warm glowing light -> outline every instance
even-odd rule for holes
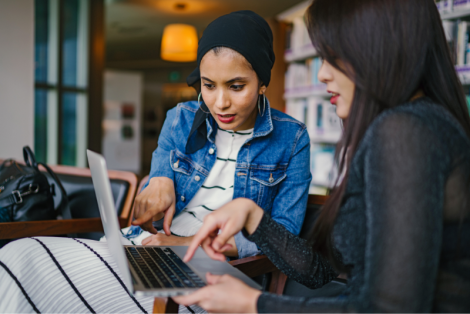
[[[193,16],[199,13],[208,12],[220,6],[220,0],[144,0],[148,5],[153,7],[158,10],[158,11],[170,16]],[[181,7],[184,5],[184,8]]]
[[[183,62],[188,62],[195,61],[197,57],[198,38],[196,29],[194,26],[183,24],[169,24],[164,28],[161,49],[161,58],[166,61]]]

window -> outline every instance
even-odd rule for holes
[[[82,167],[86,167],[86,153],[88,134],[88,101],[89,37],[89,11],[90,0],[35,0],[35,145],[35,151],[37,159],[51,164],[62,164]]]

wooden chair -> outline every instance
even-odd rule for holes
[[[280,295],[284,292],[285,284],[286,286],[287,276],[277,269],[275,265],[268,259],[266,255],[260,255],[258,256],[248,257],[228,262],[233,266],[241,271],[251,278],[259,276],[264,274],[271,273],[271,278],[268,291]],[[315,195],[308,195],[307,211],[302,230],[300,236],[305,236],[308,232],[316,218],[319,209],[325,202],[328,198],[328,196]],[[178,305],[170,298],[155,298],[154,304],[153,313],[178,313]]]
[[[82,197],[79,194],[75,201],[71,201],[72,219],[64,220],[55,220],[33,221],[22,222],[0,223],[0,239],[13,239],[25,237],[59,235],[74,233],[81,234],[95,232],[102,232],[103,228],[101,220],[99,216],[82,218],[79,209]],[[125,227],[130,225],[133,201],[136,192],[137,178],[135,174],[129,172],[109,170],[108,174],[111,181],[111,185],[118,185],[120,195],[119,208],[119,222],[121,227]],[[81,182],[89,185],[88,190],[93,191],[91,180],[91,173],[89,169],[66,166],[51,166],[51,169],[58,175],[62,182],[67,193],[81,193],[76,190],[82,187],[74,183],[73,180]]]

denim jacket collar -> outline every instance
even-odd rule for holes
[[[273,126],[269,101],[266,101],[266,106],[264,115],[257,114],[257,116],[254,127],[253,138],[265,136],[273,131]],[[207,138],[210,142],[214,143],[218,125],[211,115],[206,118],[207,132]]]
[[[273,131],[273,126],[269,102],[267,99],[266,104],[266,106],[265,111],[263,116],[262,117],[259,113],[257,116],[254,128],[253,136],[254,137],[252,138],[265,136]]]

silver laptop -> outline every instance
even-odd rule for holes
[[[181,260],[187,251],[187,246],[135,246],[123,245],[110,183],[107,173],[106,160],[100,155],[87,149],[87,154],[93,182],[109,250],[116,262],[121,274],[122,279],[129,291],[138,296],[172,296],[190,293],[206,285],[205,273],[210,272],[214,274],[229,274],[241,280],[251,287],[261,289],[259,285],[237,269],[226,262],[214,261],[199,247],[192,260],[186,264]]]

